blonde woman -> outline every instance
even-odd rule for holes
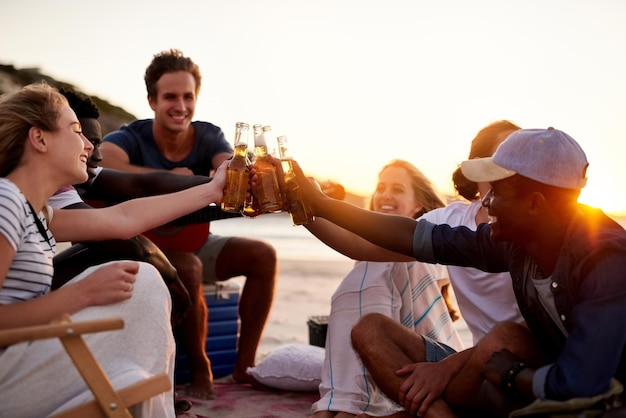
[[[93,146],[83,134],[78,119],[65,98],[55,89],[45,84],[34,84],[0,98],[0,256],[0,329],[49,323],[65,314],[71,315],[74,320],[120,316],[126,321],[123,331],[85,335],[85,339],[117,389],[153,375],[166,372],[173,376],[174,344],[169,321],[171,306],[169,294],[156,269],[149,264],[131,261],[114,262],[90,268],[57,290],[50,291],[56,241],[77,241],[128,238],[210,204],[221,200],[224,183],[224,166],[218,170],[212,182],[172,194],[138,199],[102,209],[74,210],[53,209],[45,204],[60,187],[87,181],[86,163]],[[89,400],[91,393],[56,339],[0,347],[0,403],[3,416],[20,417],[48,416]],[[173,395],[170,390],[133,408],[133,415],[147,417],[175,417]]]
[[[399,405],[389,399],[374,383],[367,370],[360,361],[350,342],[350,330],[364,314],[377,313],[384,315],[407,328],[425,336],[429,344],[450,353],[463,347],[440,289],[441,283],[447,281],[447,270],[442,266],[413,262],[381,262],[357,261],[354,267],[342,281],[332,298],[325,350],[325,359],[320,387],[320,400],[313,404],[312,409],[315,418],[350,417],[366,412],[375,416],[389,415],[402,409]],[[377,186],[371,198],[370,210],[378,212],[416,218],[433,209],[445,206],[429,181],[414,165],[402,160],[393,160],[380,171]],[[321,218],[306,227],[321,239],[329,235],[337,237],[336,227]]]

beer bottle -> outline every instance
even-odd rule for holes
[[[248,193],[247,196],[242,213],[244,216],[251,217],[255,217],[262,213],[260,211],[257,204],[255,207],[255,199],[252,193]],[[248,149],[246,158],[246,162],[248,167],[252,166],[255,162],[254,152],[251,152],[249,148]]]
[[[271,133],[271,127],[258,124],[253,127],[254,132],[255,152],[255,168],[257,177],[256,190],[256,197],[259,207],[262,212],[277,212],[282,209],[283,203],[275,167],[270,160],[266,139]]]
[[[292,163],[293,159],[289,151],[288,141],[286,136],[281,136],[277,138],[280,158],[284,173],[284,177],[285,197],[293,225],[304,225],[313,220],[312,215],[302,200],[299,187],[296,181]]]
[[[242,122],[237,122],[234,141],[234,154],[227,167],[226,174],[226,180],[221,207],[223,211],[228,212],[239,213],[243,211],[246,200],[249,180],[249,169],[247,163],[248,133],[249,125]]]

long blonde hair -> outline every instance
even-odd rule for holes
[[[431,210],[445,206],[445,204],[436,191],[430,180],[418,169],[412,164],[404,160],[394,159],[384,166],[379,172],[379,176],[385,170],[390,167],[396,167],[404,169],[409,176],[414,195],[416,199],[423,207],[419,212],[414,215],[414,218],[418,218],[425,213]],[[373,199],[370,198],[369,210],[373,210]]]
[[[45,83],[35,83],[26,86],[15,92],[0,96],[0,177],[5,177],[15,169],[22,159],[25,145],[31,127],[36,127],[48,131],[56,131],[58,128],[57,124],[62,104],[67,105],[67,100],[53,87]]]

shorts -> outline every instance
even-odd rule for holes
[[[203,264],[203,283],[213,283],[219,280],[216,274],[216,261],[225,244],[231,237],[217,235],[210,233],[206,242],[195,254],[199,257]]]
[[[423,336],[425,344],[425,358],[426,362],[436,362],[441,360],[457,352],[456,350],[443,343],[434,340],[426,336]]]

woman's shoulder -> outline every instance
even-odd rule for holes
[[[473,220],[480,206],[480,202],[478,201],[473,202],[463,201],[455,201],[448,204],[447,206],[430,211],[420,217],[434,224],[447,224],[451,226],[455,226],[466,225]]]
[[[6,178],[0,178],[0,197],[3,201],[7,201],[20,202],[25,199],[21,193],[18,187],[13,182]]]
[[[25,230],[27,214],[26,205],[26,199],[17,186],[12,182],[5,178],[0,178],[0,205],[2,208],[2,216],[0,216],[0,233],[4,235],[12,244],[16,249],[16,243],[18,242],[20,234]]]

